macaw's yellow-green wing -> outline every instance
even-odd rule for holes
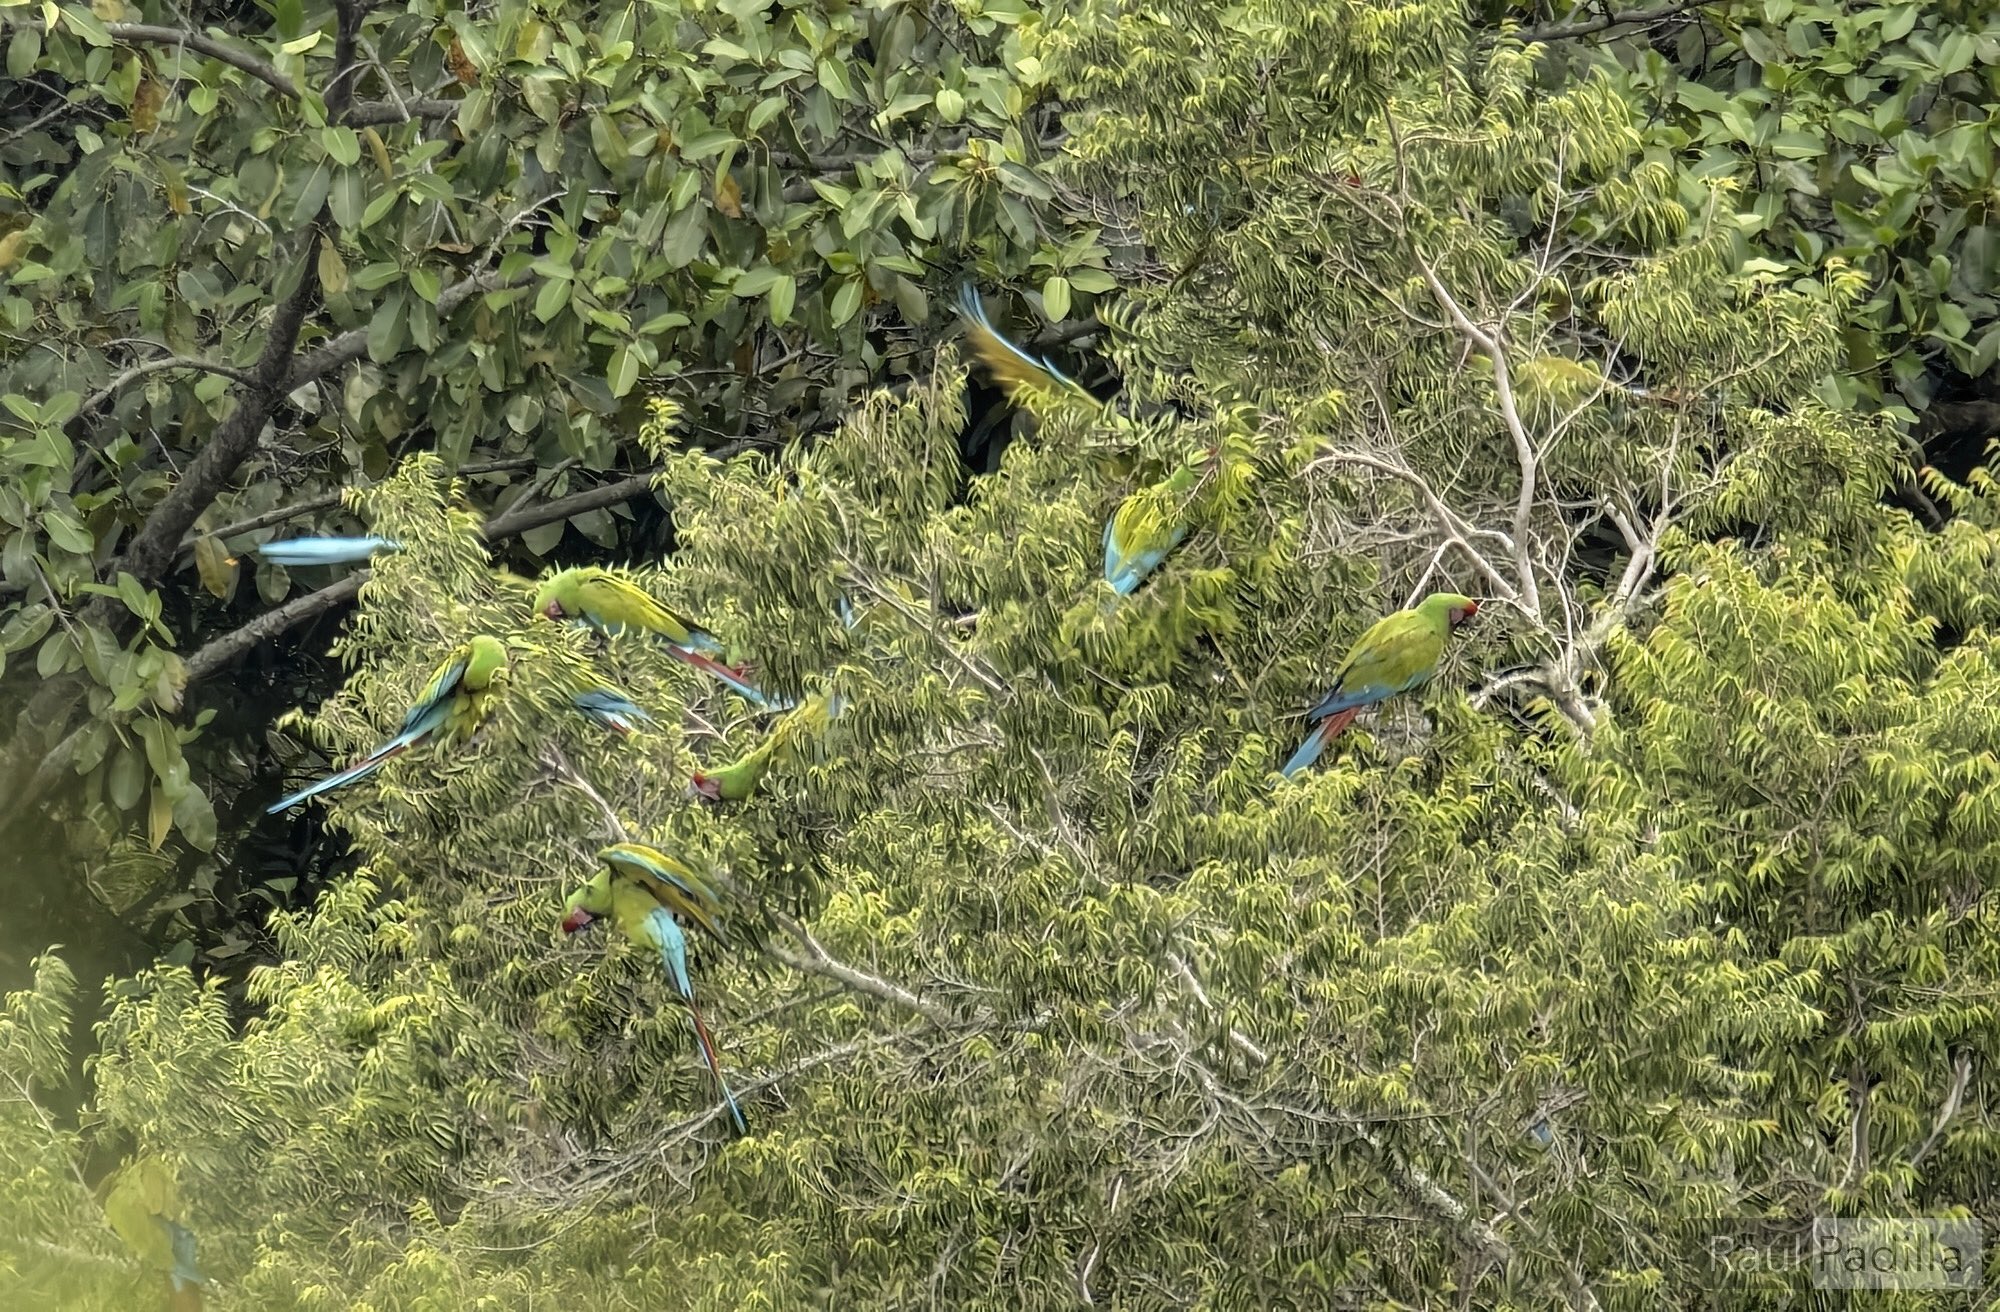
[[[173,1174],[155,1157],[142,1157],[121,1168],[105,1196],[104,1211],[114,1231],[148,1267],[171,1272],[175,1263],[169,1231],[160,1221],[180,1219],[181,1206]]]
[[[711,886],[683,862],[652,847],[635,843],[619,843],[603,849],[599,855],[617,877],[647,892],[654,900],[678,917],[694,924],[719,942],[727,942],[720,924],[721,902]]]
[[[960,291],[960,309],[968,343],[973,353],[1012,400],[1026,391],[1035,390],[1083,401],[1096,409],[1103,405],[1079,384],[1044,358],[1031,355],[997,331],[988,317],[978,293],[968,285]]]

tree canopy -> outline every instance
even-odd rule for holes
[[[1936,284],[1921,311],[1905,232],[1834,246],[1809,196],[1777,194],[1758,169],[1812,144],[1844,41],[1904,42],[1943,63],[1971,16],[1694,6],[1593,29],[1590,9],[1475,25],[1458,3],[1001,5],[955,7],[731,4],[481,15],[283,14],[235,60],[75,17],[40,27],[25,65],[111,104],[119,61],[178,60],[190,81],[122,135],[85,200],[71,170],[36,210],[33,278],[6,291],[32,314],[144,315],[83,296],[95,266],[46,217],[57,191],[83,215],[125,193],[179,243],[206,210],[147,207],[157,134],[242,134],[272,171],[179,175],[243,208],[268,189],[297,221],[242,228],[250,296],[190,318],[207,358],[258,371],[293,290],[307,285],[285,368],[360,334],[318,410],[288,391],[155,369],[73,416],[44,411],[63,375],[15,384],[44,436],[86,415],[160,426],[73,560],[23,556],[48,620],[37,651],[78,652],[174,587],[128,560],[244,413],[267,406],[202,515],[258,511],[249,460],[298,472],[290,490],[404,545],[347,584],[338,691],[274,729],[337,761],[381,742],[446,649],[478,632],[510,644],[510,681],[477,741],[409,755],[330,801],[357,863],[269,916],[273,947],[244,970],[168,962],[110,981],[76,1118],[64,1112],[81,989],[57,950],[0,1015],[0,1182],[20,1224],[0,1240],[0,1292],[124,1307],[149,1278],[99,1219],[92,1185],[122,1156],[170,1160],[217,1307],[788,1307],[1792,1306],[1813,1284],[1801,1263],[1730,1263],[1715,1240],[1753,1229],[1777,1250],[1824,1217],[1992,1216],[2000,723],[1997,489],[1983,468],[1910,474],[1917,370],[1983,372],[1976,335],[1924,346],[1923,325],[1973,293]],[[670,507],[671,553],[578,525],[643,588],[699,620],[774,693],[840,699],[739,804],[698,804],[687,781],[769,741],[775,721],[636,634],[603,638],[535,616],[511,515],[560,527],[584,470]],[[659,962],[613,936],[559,936],[563,899],[623,839],[671,851],[720,889],[731,946],[697,943],[691,969],[750,1132],[731,1135]],[[1295,781],[1275,776],[1346,646],[1376,617],[1440,588],[1485,599],[1426,690],[1386,703]],[[971,462],[967,431],[996,422],[939,306],[960,278],[1017,286],[1059,343],[1090,312],[1089,388],[1020,392],[1020,437]],[[182,738],[169,698],[123,704],[107,681],[76,750],[120,807],[156,789],[186,839],[195,779],[164,747],[128,789],[114,744]],[[1212,452],[1185,506],[1190,532],[1137,592],[1114,597],[1099,571],[1106,517],[1193,452]],[[123,361],[82,321],[0,365],[109,374]],[[574,714],[572,688],[609,680],[655,721],[625,740]],[[1883,132],[1910,101],[1873,71],[1839,90]],[[203,128],[195,90],[239,94],[268,70],[251,116]],[[1752,67],[1789,100],[1733,136],[1737,117]],[[123,561],[137,598],[60,607]],[[157,630],[118,659],[191,670]],[[1891,172],[1815,139],[1832,178]],[[245,621],[218,601],[196,611],[229,643]],[[1952,1292],[1903,1291],[1893,1306],[1956,1307]],[[1675,24],[1734,44],[1676,49]],[[559,183],[533,224],[503,217]],[[331,211],[351,175],[362,220]]]

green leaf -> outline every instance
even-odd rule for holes
[[[140,755],[129,748],[121,748],[113,757],[107,776],[107,790],[112,806],[121,811],[127,811],[135,807],[144,793],[147,778],[144,762]]]
[[[360,139],[353,129],[340,125],[330,125],[321,129],[319,135],[323,150],[339,165],[350,166],[359,162],[361,151]]]
[[[795,304],[797,292],[797,282],[793,276],[786,274],[780,276],[772,282],[769,293],[768,314],[773,325],[783,326],[789,323]]]
[[[533,306],[533,313],[539,321],[546,324],[560,314],[569,303],[572,287],[571,281],[567,279],[552,279],[543,283]]]
[[[623,397],[631,391],[639,378],[641,364],[635,352],[628,346],[619,346],[612,354],[607,372],[607,381],[613,397]]]
[[[1056,276],[1045,281],[1042,288],[1043,307],[1046,315],[1052,322],[1059,321],[1067,317],[1070,306],[1070,284],[1067,278]]]
[[[858,278],[850,278],[841,283],[832,300],[830,310],[830,322],[833,327],[838,328],[853,318],[861,305],[862,285]]]
[[[42,518],[43,528],[53,543],[62,549],[82,555],[90,555],[95,549],[95,539],[81,524],[64,511],[52,509],[45,512]]]

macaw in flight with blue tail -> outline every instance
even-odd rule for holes
[[[774,700],[745,680],[742,669],[734,669],[713,658],[725,652],[720,639],[687,617],[677,613],[634,584],[599,567],[577,567],[561,571],[544,582],[532,602],[536,617],[585,625],[600,633],[615,635],[636,630],[663,637],[670,655],[718,679],[764,711],[788,710],[790,703]]]
[[[1460,594],[1432,593],[1414,608],[1398,611],[1376,622],[1356,641],[1335,672],[1333,689],[1306,716],[1319,722],[1281,771],[1288,778],[1311,766],[1320,756],[1326,744],[1347,727],[1361,710],[1425,683],[1435,672],[1450,633],[1479,611],[1480,602]]]
[[[125,1165],[108,1180],[102,1207],[112,1228],[145,1265],[168,1276],[170,1312],[199,1312],[203,1305],[201,1286],[206,1282],[196,1263],[196,1237],[189,1227],[173,1173],[158,1157],[144,1156]]]
[[[267,562],[289,567],[343,564],[366,560],[379,553],[403,551],[403,545],[391,539],[374,536],[318,536],[275,540],[249,548]]]
[[[1045,358],[1031,354],[1000,333],[993,325],[976,290],[968,283],[960,288],[959,309],[972,352],[988,370],[1010,399],[1018,399],[1024,390],[1036,389],[1086,402],[1094,408],[1103,409],[1103,403]]]
[[[277,802],[267,809],[267,814],[277,814],[305,800],[361,780],[412,747],[436,737],[450,744],[465,741],[483,724],[508,677],[508,652],[500,639],[481,634],[454,649],[437,668],[404,719],[399,732],[351,766]]]
[[[567,899],[562,927],[565,934],[575,933],[605,915],[628,940],[659,955],[669,981],[688,1008],[705,1064],[715,1081],[739,1135],[747,1133],[746,1121],[721,1071],[714,1043],[697,1006],[687,966],[687,940],[678,920],[684,919],[726,947],[720,923],[721,903],[713,889],[683,862],[648,845],[621,841],[597,853],[603,865],[596,875]]]

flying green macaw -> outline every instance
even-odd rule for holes
[[[659,953],[669,980],[688,1007],[704,1060],[718,1087],[739,1134],[747,1133],[747,1125],[721,1070],[714,1043],[696,1004],[686,960],[686,937],[675,916],[679,915],[726,947],[719,921],[722,904],[712,888],[684,863],[650,846],[626,842],[605,847],[597,854],[604,867],[566,900],[563,933],[574,933],[607,914],[628,940]]]
[[[186,1224],[186,1215],[172,1170],[157,1157],[144,1156],[125,1164],[107,1183],[103,1206],[111,1227],[146,1266],[167,1275],[170,1286],[169,1307],[176,1312],[199,1312],[202,1306],[201,1285],[205,1283],[196,1261],[196,1237]]]
[[[666,641],[668,651],[678,659],[717,678],[763,710],[785,709],[741,677],[743,672],[712,659],[725,651],[719,639],[689,618],[670,609],[638,586],[599,567],[575,567],[559,572],[544,582],[534,598],[533,608],[538,617],[585,625],[599,632],[614,635],[637,630],[657,635]]]
[[[572,692],[572,703],[581,712],[593,721],[623,737],[631,737],[642,724],[653,724],[652,717],[642,708],[619,692],[604,686],[597,686]]]
[[[1188,534],[1190,505],[1203,477],[1217,456],[1217,448],[1210,447],[1188,458],[1166,478],[1129,496],[1107,521],[1103,536],[1105,579],[1118,595],[1130,595]]]
[[[380,552],[402,552],[403,544],[378,536],[328,536],[324,537],[303,537],[271,541],[249,548],[264,560],[287,567],[341,564],[365,560]]]
[[[1010,399],[1018,399],[1025,389],[1037,389],[1083,401],[1096,409],[1104,409],[1103,403],[1045,358],[1032,355],[998,332],[985,311],[979,294],[969,283],[960,288],[959,306],[969,345]]]
[[[361,780],[410,748],[434,737],[451,744],[468,740],[483,722],[508,677],[508,655],[500,639],[481,634],[454,649],[437,668],[404,719],[399,732],[351,766],[273,804],[266,814],[277,814],[302,801]]]
[[[706,772],[697,769],[690,775],[689,795],[714,803],[746,801],[759,785],[775,753],[780,750],[789,751],[797,735],[808,728],[822,728],[845,710],[845,698],[836,693],[830,697],[814,696],[778,721],[765,740],[728,765]]]
[[[1292,777],[1316,762],[1327,742],[1342,732],[1362,710],[1422,684],[1434,673],[1450,633],[1479,611],[1479,601],[1454,593],[1432,593],[1412,609],[1401,610],[1379,620],[1356,641],[1335,672],[1333,690],[1306,715],[1318,724],[1282,769],[1283,776]]]

